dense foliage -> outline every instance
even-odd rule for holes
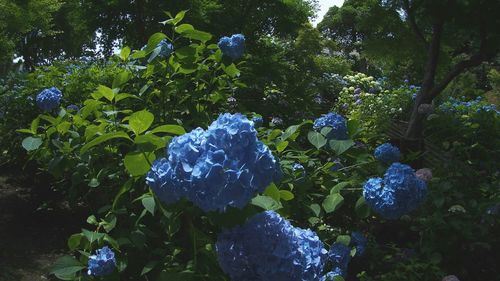
[[[416,1],[347,1],[342,8],[334,7],[316,29],[306,22],[312,11],[313,1],[136,1],[130,6],[114,0],[107,3],[68,1],[39,10],[47,21],[40,33],[46,35],[63,20],[72,18],[70,25],[83,32],[80,44],[42,48],[30,67],[35,67],[31,73],[12,73],[3,77],[0,92],[0,159],[11,164],[36,163],[37,168],[52,177],[51,186],[73,206],[82,206],[90,213],[81,231],[68,237],[69,252],[57,261],[51,273],[60,280],[338,280],[438,280],[452,273],[464,280],[494,280],[500,273],[495,255],[500,249],[496,233],[500,233],[500,175],[497,161],[500,157],[500,115],[497,109],[500,80],[497,62],[462,73],[439,97],[422,103],[421,66],[425,53],[412,37],[401,8],[416,12],[418,24],[427,24],[426,11],[436,9],[430,2]],[[410,116],[415,107],[424,125],[422,146],[415,148],[390,132]],[[105,56],[80,57],[86,44],[92,44],[98,26]],[[3,34],[14,42],[33,28],[28,25],[22,30]],[[108,58],[117,39],[126,46]],[[72,59],[52,61],[61,49]],[[388,59],[376,46],[395,49]],[[6,40],[11,57],[20,47]],[[162,13],[162,9],[175,10],[193,8],[173,15]],[[110,15],[110,19],[88,17],[89,13]],[[12,2],[10,9],[34,8]],[[386,42],[394,35],[400,48]],[[445,37],[444,46],[455,46],[452,39]],[[439,62],[446,69],[453,57]],[[45,36],[37,43],[48,47]],[[50,38],[74,35],[71,31]],[[0,20],[0,27],[14,22]],[[464,22],[453,22],[457,30]],[[51,21],[48,15],[60,15]]]

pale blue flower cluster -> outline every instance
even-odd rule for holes
[[[348,134],[347,125],[346,121],[344,117],[334,112],[331,112],[318,118],[314,121],[313,128],[316,130],[320,130],[325,127],[329,127],[333,129],[325,136],[329,139],[344,140],[348,138]]]
[[[257,139],[257,133],[251,121],[241,114],[226,114],[221,115],[205,130],[198,128],[181,136],[174,138],[168,146],[168,159],[161,159],[154,162],[152,167],[146,178],[148,184],[162,201],[168,204],[176,201],[184,197],[205,211],[211,211],[215,210],[224,211],[228,207],[243,208],[257,192],[262,192],[273,180],[278,179],[280,171],[278,163],[267,146]]]
[[[377,213],[387,219],[396,219],[418,208],[423,202],[425,198],[427,190],[426,183],[416,176],[415,172],[410,166],[396,162],[391,165],[384,174],[384,178],[371,178],[364,184],[363,195],[368,205]]]
[[[88,275],[95,276],[100,277],[98,276],[103,276],[111,274],[114,270],[116,266],[116,261],[114,252],[108,247],[104,246],[103,248],[96,250],[95,255],[91,255],[88,260]]]
[[[384,143],[376,148],[374,152],[374,156],[378,161],[383,162],[387,164],[390,164],[394,162],[399,162],[401,157],[401,155],[400,150],[396,147],[389,143]]]
[[[168,40],[167,39],[163,39],[158,43],[157,48],[161,49],[158,55],[158,56],[164,58],[168,57],[174,50],[174,48],[172,44],[168,42]]]
[[[302,164],[298,163],[294,163],[292,167],[292,171],[300,171],[298,170],[304,171],[304,168]]]
[[[67,106],[66,110],[71,111],[78,111],[79,109],[79,107],[78,106],[74,104],[71,104]]]
[[[218,237],[216,248],[219,263],[223,271],[230,276],[231,280],[238,281],[305,281],[320,280],[327,256],[327,252],[318,236],[313,231],[292,226],[289,221],[273,211],[267,211],[258,214],[249,219],[245,224],[222,232]]]
[[[39,108],[40,108],[45,111],[50,111],[56,108],[60,105],[61,97],[62,99],[62,94],[60,90],[55,87],[50,87],[52,88],[45,89],[38,94],[36,98],[36,102]]]
[[[223,54],[229,57],[234,60],[238,59],[243,55],[245,47],[245,37],[241,34],[235,34],[230,37],[225,36],[219,39],[218,45],[221,50]]]

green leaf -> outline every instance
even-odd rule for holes
[[[174,18],[173,20],[173,24],[175,25],[183,20],[183,18],[184,18],[187,11],[188,10],[183,10],[179,12],[178,12]]]
[[[188,31],[193,30],[194,30],[194,27],[192,25],[188,24],[182,24],[176,27],[175,28],[175,32],[179,33],[180,34],[181,34]]]
[[[152,130],[151,129],[151,133],[168,133],[178,135],[182,135],[186,133],[185,129],[181,126],[177,125],[164,125],[157,127]]]
[[[310,143],[316,147],[318,149],[319,149],[324,146],[327,142],[326,138],[320,133],[314,131],[310,131],[307,136]]]
[[[133,113],[129,118],[129,125],[132,130],[137,135],[147,130],[152,124],[154,120],[154,115],[148,111],[144,110]]]
[[[344,244],[345,246],[349,246],[351,239],[349,235],[339,235],[336,240],[336,242],[338,242]]]
[[[125,70],[123,70],[123,71],[117,74],[114,78],[112,85],[113,88],[118,88],[122,86],[124,84],[131,78],[131,74],[129,71]]]
[[[146,196],[148,197],[145,197],[141,200],[142,204],[147,211],[153,215],[154,215],[155,209],[155,202],[154,197],[150,196]]]
[[[82,232],[83,234],[89,242],[90,243],[94,243],[92,242],[97,241],[103,238],[104,234],[105,233],[94,232],[84,229],[82,229]]]
[[[67,242],[68,248],[72,251],[79,247],[81,239],[82,239],[83,235],[82,233],[76,233],[78,234],[74,234],[69,237]]]
[[[330,140],[329,143],[330,148],[335,151],[336,155],[340,155],[344,152],[348,150],[350,148],[355,145],[354,141],[349,139],[350,140]]]
[[[162,40],[168,37],[164,34],[159,32],[154,34],[148,39],[148,42],[146,47],[143,51],[147,54],[148,54],[154,50],[160,42]]]
[[[355,214],[360,218],[365,218],[369,216],[370,214],[370,209],[365,200],[363,196],[360,196],[355,205]]]
[[[129,136],[124,132],[120,131],[118,132],[114,132],[106,134],[99,136],[91,141],[87,143],[81,148],[80,153],[81,154],[83,154],[93,147],[109,140],[118,138],[125,139],[131,141],[132,141]]]
[[[296,132],[300,127],[302,125],[294,125],[289,127],[285,130],[285,132],[281,135],[280,139],[283,141],[287,139],[292,136],[292,135],[296,133]]]
[[[251,204],[262,208],[266,210],[277,210],[282,208],[282,207],[281,203],[268,196],[262,195],[258,195],[252,199]]]
[[[264,192],[264,195],[266,195],[270,197],[279,202],[280,198],[280,192],[276,185],[273,183],[271,183],[266,189]]]
[[[343,204],[344,200],[343,196],[338,193],[334,193],[336,194],[331,194],[326,197],[322,204],[323,208],[324,209],[326,213],[330,213],[334,211],[340,207]]]
[[[55,275],[58,278],[64,280],[73,280],[74,277],[77,272],[85,268],[85,266],[79,262],[79,261],[74,258],[70,256],[61,256],[55,263],[51,271],[51,273]]]
[[[213,36],[209,33],[197,30],[187,30],[181,35],[189,39],[198,40],[202,42],[206,42],[209,41],[212,37]]]
[[[289,143],[288,141],[282,141],[280,142],[276,145],[276,147],[278,152],[281,152],[285,150]]]
[[[113,99],[115,95],[115,94],[112,89],[103,85],[99,85],[97,89],[97,92],[111,102]]]
[[[35,133],[36,135],[37,131],[40,119],[38,116],[37,118],[35,118],[31,123],[31,127],[30,125],[31,131],[34,135]]]
[[[313,204],[312,204],[309,206],[311,210],[312,210],[315,215],[315,216],[319,216],[321,209],[320,205],[315,203]]]
[[[287,190],[281,190],[279,191],[280,195],[280,198],[284,200],[285,201],[289,201],[294,199],[294,194],[291,192]]]
[[[351,183],[348,181],[344,181],[346,182],[341,182],[337,184],[330,190],[330,194],[338,193],[344,188],[350,185]]]
[[[146,174],[151,168],[151,164],[155,159],[155,154],[150,152],[131,152],[124,156],[124,164],[127,171],[134,177],[138,176],[142,176]]]
[[[127,47],[122,48],[122,50],[120,52],[120,57],[123,61],[127,60],[131,52],[131,49],[130,48],[126,46]]]
[[[22,145],[24,149],[28,151],[32,151],[38,149],[41,145],[43,142],[41,138],[27,137],[22,141]]]
[[[144,267],[141,272],[141,276],[151,271],[159,262],[160,261],[154,260],[156,261],[151,261],[147,263]]]
[[[232,64],[228,66],[223,68],[224,72],[228,75],[233,78],[240,75],[240,72],[234,64],[233,62]]]

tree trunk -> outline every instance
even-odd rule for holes
[[[416,97],[409,122],[408,128],[405,134],[405,138],[410,139],[417,139],[421,137],[423,120],[424,116],[418,113],[418,107],[424,103],[429,103],[433,100],[431,94],[434,86],[440,48],[443,23],[440,21],[433,25],[433,32],[431,41],[428,50],[428,54],[422,86]]]

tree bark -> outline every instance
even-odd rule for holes
[[[433,32],[430,44],[428,48],[428,56],[422,85],[418,93],[414,104],[409,122],[408,128],[404,136],[408,139],[417,139],[421,136],[422,130],[423,116],[417,112],[420,104],[425,103],[429,103],[433,100],[430,95],[434,86],[435,78],[438,63],[443,27],[443,21],[438,21],[433,26]]]

